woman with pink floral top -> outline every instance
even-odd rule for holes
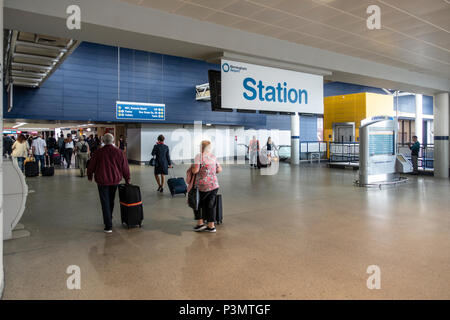
[[[201,144],[201,154],[198,154],[195,158],[194,163],[191,168],[192,174],[196,175],[194,184],[197,186],[200,194],[200,201],[199,206],[202,210],[195,211],[195,219],[197,220],[197,224],[194,228],[195,231],[217,232],[214,224],[215,218],[215,211],[216,197],[219,187],[217,176],[216,174],[221,172],[222,168],[214,155],[210,153],[211,147],[211,141],[204,140]],[[205,226],[204,220],[208,222]]]

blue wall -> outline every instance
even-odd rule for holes
[[[218,70],[220,66],[202,61],[122,48],[120,52],[120,101],[166,103],[166,123],[192,124],[196,120],[202,120],[206,123],[243,126],[257,129],[264,128],[290,129],[290,117],[283,115],[269,115],[232,112],[212,112],[210,102],[199,102],[195,100],[195,85],[208,82],[208,69]],[[4,117],[46,120],[104,121],[120,122],[115,119],[115,104],[118,99],[118,60],[116,47],[83,42],[39,89],[16,87],[14,94],[14,109],[9,113],[5,110]]]

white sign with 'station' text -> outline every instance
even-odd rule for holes
[[[227,60],[221,60],[221,85],[222,107],[226,108],[256,110],[286,112],[293,112],[317,114],[323,114],[323,77],[321,76],[294,71],[263,66]]]

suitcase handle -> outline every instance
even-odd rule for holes
[[[174,167],[172,163],[172,168],[169,167],[168,169],[169,169],[168,171],[170,179],[171,178],[176,178],[175,173]]]

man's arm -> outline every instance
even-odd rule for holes
[[[125,181],[128,185],[130,182],[130,172],[128,162],[126,157],[121,151],[122,161],[122,174]]]
[[[87,170],[87,174],[89,182],[90,181],[92,181],[93,176],[95,168],[96,168],[96,158],[94,155],[90,160]]]

